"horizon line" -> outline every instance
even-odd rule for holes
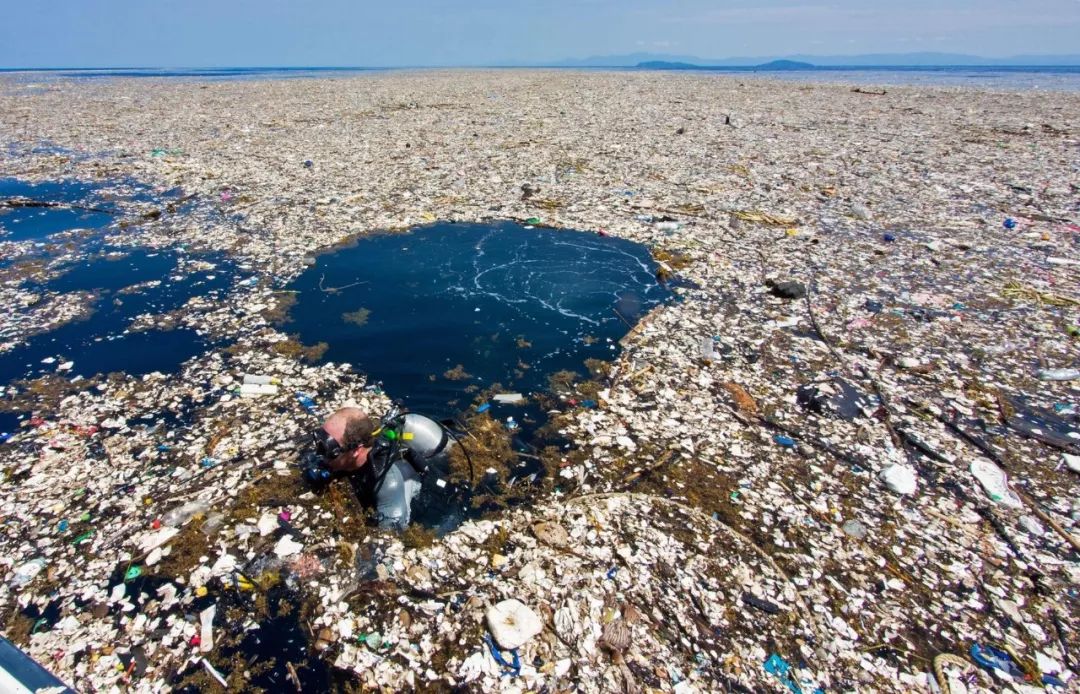
[[[1080,63],[1006,63],[982,64],[944,63],[880,63],[823,65],[781,58],[768,60],[759,64],[730,65],[711,63],[692,63],[684,61],[656,59],[639,61],[634,64],[576,65],[535,63],[525,64],[516,64],[370,65],[223,65],[201,66],[182,65],[170,66],[52,66],[16,67],[0,66],[0,72],[53,72],[76,71],[186,71],[291,70],[364,70],[368,71],[385,70],[492,69],[580,69],[635,68],[642,63],[663,63],[701,68],[728,69],[742,69],[763,67],[775,62],[804,62],[812,68],[822,69],[853,68],[861,69],[872,68],[1020,68],[1080,67]]]

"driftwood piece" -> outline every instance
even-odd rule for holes
[[[69,203],[45,201],[39,201],[22,198],[11,198],[0,200],[0,209],[31,209],[38,208],[69,209],[81,211],[114,215],[116,212],[112,210]]]

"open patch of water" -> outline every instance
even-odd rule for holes
[[[5,443],[9,437],[16,433],[21,425],[21,417],[23,416],[18,413],[0,411],[0,444]]]
[[[47,332],[38,334],[9,352],[0,354],[0,383],[54,372],[68,361],[75,363],[61,372],[66,376],[81,375],[86,377],[118,371],[136,375],[157,371],[167,372],[206,348],[206,341],[193,331],[185,329],[132,332],[128,329],[134,317],[146,313],[161,314],[177,309],[194,296],[218,296],[228,288],[233,278],[233,268],[220,256],[199,256],[214,267],[190,271],[178,269],[179,252],[138,250],[131,252],[114,251],[95,257],[77,261],[59,276],[35,288],[45,291],[63,293],[78,291],[93,292],[92,311],[88,318],[67,323]]]
[[[0,178],[0,201],[18,201],[31,204],[52,206],[0,206],[0,240],[14,241],[39,240],[54,234],[75,229],[104,229],[118,219],[119,209],[117,202],[151,202],[154,198],[152,187],[130,181],[111,181],[91,182],[72,180],[29,182],[14,178]]]
[[[30,182],[14,178],[0,179],[0,241],[34,240],[34,250],[16,260],[0,261],[13,279],[19,280],[19,268],[11,262],[23,263],[28,271],[20,287],[36,292],[47,301],[53,296],[80,292],[87,293],[86,311],[77,313],[81,319],[59,324],[46,331],[29,335],[11,329],[6,332],[17,340],[15,348],[0,354],[0,384],[54,372],[66,377],[121,371],[136,375],[154,371],[169,371],[207,347],[204,339],[187,329],[130,331],[132,320],[142,314],[162,314],[177,309],[194,296],[220,294],[231,284],[235,269],[221,255],[188,256],[184,250],[123,250],[109,247],[106,230],[114,230],[131,208],[144,209],[145,204],[182,203],[180,189],[161,192],[133,179],[69,180]],[[33,271],[48,266],[47,274]],[[8,328],[18,325],[18,314]],[[45,207],[23,206],[29,202]]]
[[[478,393],[499,384],[499,391],[526,395],[546,390],[551,373],[567,370],[586,376],[586,359],[612,360],[617,354],[617,341],[639,317],[672,294],[655,279],[656,265],[645,247],[628,241],[590,233],[525,227],[508,221],[489,224],[434,224],[403,233],[379,234],[359,240],[353,246],[323,255],[289,287],[299,293],[287,331],[297,333],[304,344],[327,342],[326,360],[349,363],[383,383],[388,393],[403,400],[410,409],[437,418],[451,417],[468,408]],[[520,405],[490,402],[492,413],[503,420],[543,422],[544,414],[532,403]]]

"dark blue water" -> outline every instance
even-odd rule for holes
[[[119,371],[135,375],[156,371],[171,372],[183,362],[206,348],[207,342],[191,330],[127,332],[132,318],[143,313],[163,313],[179,308],[193,296],[219,296],[230,286],[233,276],[232,268],[219,257],[206,257],[219,265],[212,270],[177,274],[178,252],[137,251],[114,253],[76,262],[63,274],[35,289],[58,292],[89,291],[96,293],[93,312],[87,319],[68,323],[51,331],[31,337],[28,342],[0,356],[0,383],[55,372],[61,363],[74,360],[73,368],[62,373],[69,378],[78,375],[87,377]]]
[[[404,399],[409,409],[438,417],[454,416],[472,403],[475,391],[500,382],[502,391],[527,393],[546,390],[550,373],[569,369],[584,375],[586,358],[612,360],[617,354],[616,342],[640,316],[671,295],[654,277],[655,265],[645,247],[627,241],[584,232],[530,229],[508,221],[489,225],[440,223],[401,234],[383,234],[361,239],[354,246],[322,256],[289,287],[300,292],[287,331],[297,332],[304,343],[328,342],[325,360],[349,363],[383,383],[390,396]],[[494,416],[520,419],[525,411],[518,405],[491,405]],[[445,373],[459,366],[468,377],[451,379]]]
[[[115,251],[81,259],[60,268],[62,274],[37,288],[47,291],[63,292],[103,290],[114,290],[166,277],[176,268],[177,260],[173,253],[138,250],[131,252]],[[140,295],[135,295],[132,299],[138,299]]]
[[[95,196],[101,187],[90,183],[71,181],[32,183],[6,178],[0,180],[0,200],[14,198],[25,198],[39,202],[59,202],[112,211],[100,212],[58,207],[48,208],[27,208],[5,209],[0,206],[0,240],[19,241],[31,239],[40,239],[52,234],[73,229],[98,229],[108,226],[115,218],[115,209]]]
[[[30,182],[14,178],[0,178],[0,200],[23,199],[46,203],[58,203],[74,207],[47,207],[7,208],[0,206],[0,241],[42,240],[55,233],[80,229],[104,229],[121,217],[124,203],[144,203],[177,198],[179,191],[170,191],[157,195],[150,186],[126,179],[92,182],[73,180]]]
[[[9,436],[17,432],[20,426],[20,414],[12,412],[6,412],[0,411],[0,445],[4,444]]]
[[[232,283],[234,268],[219,255],[203,255],[198,258],[216,264],[212,270],[188,272],[179,263],[185,251],[108,248],[104,234],[92,233],[65,237],[64,244],[37,244],[26,254],[0,261],[3,266],[33,256],[49,256],[52,278],[47,281],[23,280],[23,287],[43,294],[92,293],[92,312],[88,317],[30,337],[14,349],[0,355],[0,384],[57,371],[59,365],[73,360],[72,368],[57,372],[66,377],[85,376],[120,371],[135,375],[156,371],[168,372],[207,347],[206,341],[191,330],[129,332],[130,321],[142,313],[161,314],[177,309],[195,295],[219,296]],[[156,209],[181,197],[182,191],[176,189],[158,193],[151,187],[128,178],[96,181],[61,180],[34,183],[8,178],[0,180],[0,199],[20,198],[88,207],[102,212],[60,208],[23,208],[0,211],[0,240],[48,240],[53,234],[81,229],[113,229],[131,205],[149,203]],[[138,226],[127,230],[136,234]]]

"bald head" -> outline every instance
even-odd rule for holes
[[[371,419],[361,409],[354,407],[346,407],[336,411],[327,419],[322,428],[341,445],[344,450],[342,454],[326,463],[330,469],[340,471],[349,471],[358,469],[366,463],[375,426]]]

